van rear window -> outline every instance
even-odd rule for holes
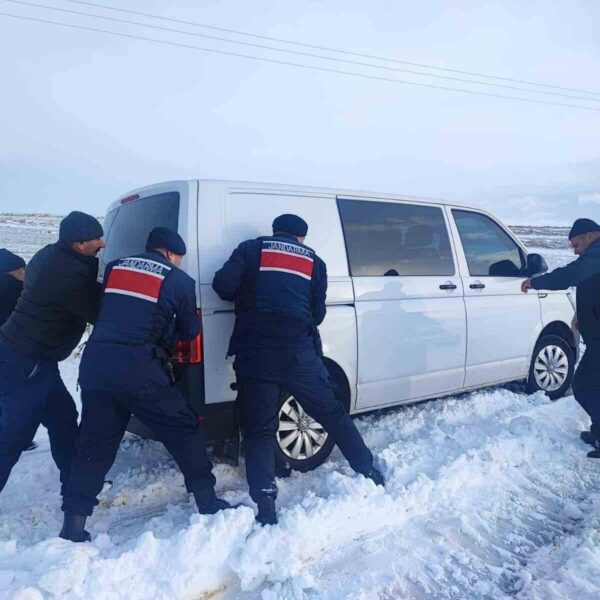
[[[178,192],[170,192],[142,198],[121,205],[107,214],[104,225],[106,246],[101,255],[102,267],[116,259],[144,252],[146,240],[150,232],[154,227],[161,226],[177,230],[178,228],[180,197]]]

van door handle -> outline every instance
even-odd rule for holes
[[[453,290],[457,289],[457,285],[454,284],[450,282],[446,283],[439,286],[439,289],[444,290]]]
[[[470,289],[483,289],[485,288],[485,284],[481,283],[482,282],[479,282],[475,283],[469,285]]]

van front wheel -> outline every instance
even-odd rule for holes
[[[527,393],[533,393],[543,390],[550,399],[555,400],[563,396],[569,388],[573,378],[575,363],[573,352],[568,344],[563,338],[553,335],[541,337],[536,345],[531,362],[527,387]]]

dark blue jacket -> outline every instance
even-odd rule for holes
[[[3,273],[0,276],[0,327],[4,324],[13,311],[21,294],[23,287],[23,283],[11,275]]]
[[[191,340],[198,336],[200,326],[196,306],[195,283],[191,277],[171,263],[160,252],[149,252],[136,256],[119,259],[108,264],[104,275],[103,292],[100,312],[89,342],[111,343],[134,346],[150,343],[156,344],[171,354],[178,339]]]
[[[585,342],[600,341],[600,239],[589,246],[587,250],[574,261],[564,267],[558,268],[549,273],[532,278],[532,288],[538,290],[562,290],[576,285],[577,316],[581,334]]]
[[[94,323],[98,313],[101,286],[97,281],[98,261],[96,257],[82,256],[64,242],[60,241],[38,251],[29,263],[22,293],[12,314],[0,329],[0,341],[19,353],[35,360],[61,361],[68,357],[80,341],[87,323]]]
[[[263,347],[268,348],[290,348],[315,346],[316,327],[321,324],[326,314],[327,273],[325,264],[312,249],[300,243],[294,237],[283,234],[244,241],[236,248],[227,262],[215,275],[212,287],[223,300],[235,302],[236,323],[227,354],[232,355],[245,348]]]
[[[120,259],[109,263],[105,272],[100,313],[81,360],[79,379],[82,389],[98,389],[138,395],[151,394],[171,383],[165,369],[167,358],[173,352],[177,339],[192,340],[199,334],[200,322],[196,310],[195,284],[193,279],[176,267],[158,252],[148,252],[137,256]]]

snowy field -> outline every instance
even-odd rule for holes
[[[174,463],[159,443],[126,437],[109,477],[115,482],[103,495],[89,526],[94,542],[76,545],[56,538],[62,522],[57,475],[44,429],[37,432],[38,449],[24,454],[0,497],[0,599],[38,600],[44,598],[121,599],[340,599],[565,599],[590,600],[600,598],[600,461],[587,460],[577,432],[589,423],[571,396],[552,403],[542,394],[527,397],[517,387],[487,390],[362,417],[356,421],[389,482],[385,490],[352,473],[337,450],[319,470],[279,481],[279,526],[257,527],[242,468],[216,465],[218,492],[230,501],[247,505],[213,516],[197,515]],[[0,215],[0,244],[30,257],[37,247],[55,239],[58,217]],[[514,229],[530,247],[544,254],[552,268],[571,259],[564,229],[524,227]],[[72,357],[61,365],[64,378],[76,399],[77,357]]]

